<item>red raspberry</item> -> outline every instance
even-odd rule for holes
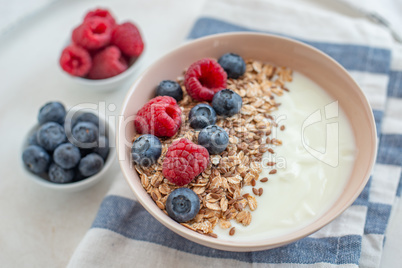
[[[98,53],[93,57],[93,62],[91,70],[89,71],[88,78],[93,79],[103,79],[115,76],[125,71],[128,67],[127,61],[122,55],[120,51],[117,47],[113,46],[109,46]]]
[[[73,30],[72,36],[72,40],[77,44],[87,49],[98,49],[104,47],[109,44],[111,39],[112,27],[109,21],[106,19],[98,17],[93,17],[85,20],[83,23]]]
[[[182,121],[181,116],[182,113],[180,108],[177,104],[175,99],[169,96],[159,96],[152,99],[141,108],[138,112],[135,118],[134,122],[137,132],[143,134],[143,133],[152,134],[158,137],[171,137],[175,135],[179,129]]]
[[[112,37],[111,40],[112,44],[116,45],[124,54],[130,57],[139,57],[142,52],[144,48],[144,44],[140,33],[137,27],[133,23],[127,22],[120,25],[116,26],[112,33]]]
[[[62,52],[59,62],[63,70],[72,75],[75,76],[83,77],[87,75],[92,66],[92,61],[89,53],[85,49],[73,44],[68,45]]]
[[[172,183],[181,186],[185,185],[189,183],[197,176],[205,170],[209,162],[209,154],[206,148],[199,145],[194,144],[188,139],[183,138],[176,141],[171,144],[168,149],[165,158],[163,162],[163,167],[162,172],[164,177],[168,179]]]
[[[97,17],[103,18],[109,21],[109,22],[111,26],[115,26],[116,24],[114,17],[113,17],[107,9],[103,9],[99,8],[98,9],[92,10],[87,13],[84,19],[84,21],[85,21],[90,18]]]
[[[188,69],[185,75],[185,86],[188,94],[194,99],[200,101],[211,101],[215,93],[225,88],[226,88],[227,76],[226,72],[224,70],[214,59],[204,58],[192,64]]]

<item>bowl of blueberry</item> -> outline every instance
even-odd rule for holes
[[[109,141],[114,141],[114,130],[105,120],[94,113],[84,109],[74,108],[67,111],[65,107],[62,103],[55,101],[47,103],[40,108],[38,115],[38,123],[31,128],[23,144],[22,153],[22,162],[28,178],[45,187],[63,191],[72,192],[82,190],[93,185],[105,177],[105,174],[113,162],[115,152],[113,147],[109,146]]]
[[[71,35],[71,39],[61,53],[59,61],[60,66],[65,73],[77,83],[86,87],[98,90],[107,91],[117,89],[136,69],[137,61],[142,54],[144,49],[144,42],[138,26],[132,22],[128,21],[118,24],[115,18],[109,10],[104,8],[98,8],[87,12],[82,22],[74,28]]]

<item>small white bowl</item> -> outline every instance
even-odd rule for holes
[[[109,78],[103,79],[91,79],[80,77],[72,76],[67,73],[63,70],[63,72],[69,76],[74,82],[80,85],[93,90],[106,92],[109,91],[113,91],[119,88],[128,78],[132,76],[137,69],[141,56],[144,52],[138,57],[138,58],[131,62],[131,63],[127,70],[115,76]]]
[[[46,188],[57,190],[63,192],[77,192],[88,188],[94,185],[100,181],[107,176],[107,173],[110,168],[115,160],[116,151],[114,146],[110,145],[114,143],[115,137],[115,131],[113,126],[108,124],[103,117],[98,115],[100,120],[100,124],[105,124],[105,133],[109,141],[110,150],[106,160],[102,169],[100,172],[92,176],[79,181],[63,184],[54,183],[42,177],[31,172],[26,168],[21,159],[22,168],[25,172],[27,178],[42,186]],[[26,136],[21,149],[21,156],[23,151],[28,145],[28,139],[34,132],[38,130],[40,124],[37,124],[29,130]],[[74,111],[78,115],[84,112],[88,112],[88,110],[83,109],[78,112],[77,109],[72,109],[69,111]]]

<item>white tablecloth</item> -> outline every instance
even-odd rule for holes
[[[68,37],[73,26],[80,22],[85,10],[98,6],[105,6],[110,8],[119,21],[133,20],[141,27],[146,43],[146,51],[136,74],[162,55],[183,42],[202,7],[205,0],[180,0],[172,1],[156,0],[142,1],[138,0],[124,1],[69,1],[35,0],[38,4],[26,4],[24,0],[12,1],[0,0],[0,71],[1,85],[0,94],[0,131],[1,135],[0,168],[0,267],[64,267],[74,250],[93,221],[101,201],[113,180],[123,180],[116,162],[111,172],[111,176],[94,187],[79,193],[61,193],[42,188],[27,179],[21,168],[20,154],[22,142],[27,131],[35,123],[38,108],[49,100],[60,100],[69,106],[84,102],[106,101],[106,104],[114,104],[119,108],[107,115],[117,115],[122,101],[128,88],[136,77],[132,77],[119,91],[111,93],[100,93],[82,90],[64,75],[58,65],[59,54]],[[402,245],[402,229],[398,227],[402,221],[402,207],[399,203],[395,208],[388,228],[382,267],[398,267],[402,261],[402,256],[399,252]],[[385,0],[380,7],[376,1],[368,1],[367,5],[386,15],[394,24],[402,25],[402,2],[395,0]],[[313,8],[333,8],[331,1],[322,1],[318,4],[312,0],[302,0]]]

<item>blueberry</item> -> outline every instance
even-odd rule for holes
[[[170,193],[166,201],[166,210],[169,216],[174,220],[178,222],[186,222],[194,218],[198,213],[200,209],[200,201],[196,193],[190,189],[186,188],[179,188]]]
[[[195,129],[201,129],[206,127],[206,126],[215,124],[216,120],[216,113],[214,109],[210,106],[206,104],[198,104],[190,110],[189,116],[190,126]]]
[[[183,92],[181,86],[176,82],[169,80],[163,80],[158,86],[156,91],[156,95],[159,96],[169,96],[174,98],[178,102],[183,99]]]
[[[109,142],[108,138],[104,136],[100,136],[98,142],[98,148],[97,146],[94,150],[94,152],[98,154],[99,154],[105,161],[107,157],[110,149],[109,146]]]
[[[48,151],[52,151],[59,145],[65,142],[66,142],[66,136],[63,127],[57,123],[53,122],[48,122],[41,126],[38,131],[37,138],[38,144],[42,147]]]
[[[94,124],[90,122],[79,122],[73,127],[72,134],[75,140],[74,143],[77,146],[81,148],[91,148],[96,146],[96,142],[98,138],[98,134],[99,132],[98,127]]]
[[[137,164],[142,166],[147,167],[153,164],[157,161],[161,154],[161,143],[157,137],[153,135],[149,134],[144,134],[136,139],[133,144],[131,152],[133,161]]]
[[[242,106],[242,99],[238,94],[231,90],[227,89],[223,89],[215,94],[212,101],[212,106],[218,115],[229,117],[239,112]]]
[[[225,54],[219,58],[218,62],[228,75],[228,78],[232,78],[236,79],[245,73],[246,67],[246,65],[243,59],[239,55],[232,53],[227,53]]]
[[[65,143],[60,145],[54,150],[53,157],[54,162],[64,169],[70,169],[76,166],[79,162],[81,158],[80,150],[74,145],[70,143]]]
[[[99,127],[99,117],[96,115],[92,113],[87,112],[80,115],[74,120],[72,125],[73,127],[77,124],[81,122],[90,122],[94,124],[98,127]]]
[[[43,106],[41,107],[39,112],[38,117],[39,124],[43,125],[44,123],[49,122],[55,122],[61,124],[63,124],[65,118],[66,112],[64,105],[59,102],[48,102]]]
[[[37,131],[35,131],[28,139],[28,145],[38,145],[37,138]]]
[[[53,162],[50,166],[48,174],[50,181],[56,183],[68,183],[73,181],[74,175],[75,174],[74,169],[64,169],[61,167],[54,163]]]
[[[225,130],[220,127],[215,125],[210,125],[212,126],[208,126],[201,131],[198,136],[198,144],[206,148],[211,155],[215,154],[219,154],[223,152],[227,147],[229,142],[229,136]]]
[[[22,158],[25,165],[31,172],[38,174],[45,172],[50,162],[50,157],[48,153],[42,148],[36,145],[30,145],[23,151]]]
[[[93,175],[97,173],[102,169],[104,164],[104,159],[103,161],[102,157],[95,153],[91,153],[81,159],[81,160],[78,167],[80,172],[83,176],[88,177]]]

